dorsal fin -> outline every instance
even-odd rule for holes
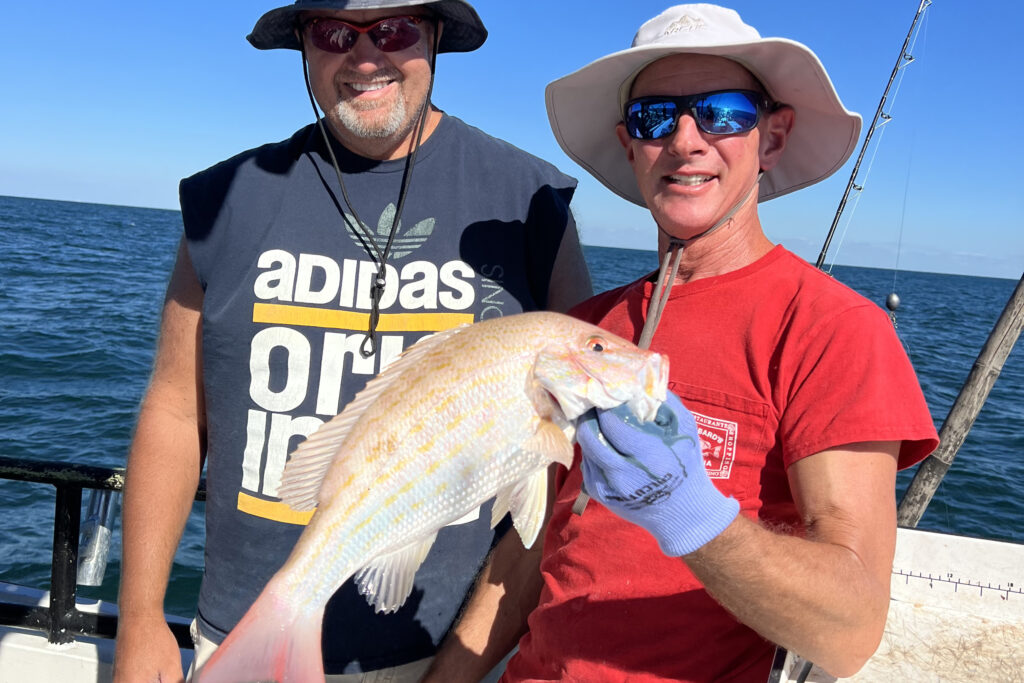
[[[414,366],[421,357],[469,324],[426,336],[399,355],[379,376],[370,380],[342,412],[321,426],[292,452],[285,467],[278,493],[282,501],[294,510],[307,511],[317,507],[321,485],[341,446],[348,436],[353,426],[360,420],[367,408],[396,383],[408,367]]]

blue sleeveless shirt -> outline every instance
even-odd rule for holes
[[[276,497],[287,455],[305,438],[342,409],[372,376],[423,335],[456,325],[545,307],[555,255],[565,230],[576,230],[568,206],[577,182],[545,162],[447,115],[419,150],[390,257],[374,356],[365,359],[359,351],[365,335],[376,266],[360,237],[343,221],[342,212],[349,213],[318,129],[311,124],[290,139],[246,152],[182,181],[180,198],[189,254],[203,289],[202,356],[207,425],[207,481],[205,570],[197,609],[204,634],[219,642],[238,621],[288,555],[311,515],[292,511]],[[451,625],[497,533],[489,528],[489,504],[466,520],[443,529],[416,577],[413,594],[395,614],[377,615],[349,580],[330,601],[324,620],[323,642],[326,672],[344,673],[373,670],[431,656]],[[406,161],[375,161],[356,156],[331,140],[355,212],[383,247],[390,232]]]

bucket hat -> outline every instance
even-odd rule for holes
[[[573,73],[551,82],[545,90],[546,105],[552,130],[564,152],[615,193],[636,204],[646,206],[631,167],[615,133],[634,80],[643,68],[662,57],[682,53],[713,55],[735,60],[747,69],[763,84],[772,99],[795,109],[795,122],[778,165],[764,173],[759,189],[759,201],[765,201],[819,182],[838,170],[854,151],[861,127],[861,116],[844,108],[820,60],[806,45],[783,38],[762,38],[756,29],[744,23],[736,11],[710,4],[687,4],[671,7],[641,26],[630,48],[599,59]]]
[[[428,9],[443,20],[444,28],[438,48],[438,52],[467,52],[475,50],[483,44],[487,36],[487,31],[474,8],[464,0],[297,0],[294,4],[270,10],[259,19],[247,39],[257,49],[289,48],[298,50],[302,48],[294,32],[299,13],[308,11],[327,10],[353,11],[358,10],[397,9],[420,6]]]

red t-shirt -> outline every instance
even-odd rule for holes
[[[675,285],[650,349],[670,357],[670,388],[696,416],[707,471],[718,490],[739,500],[742,515],[801,534],[801,523],[786,479],[786,468],[797,460],[833,447],[853,442],[901,440],[900,468],[916,463],[937,447],[938,439],[916,376],[886,314],[877,306],[779,246],[752,265],[724,275]],[[540,602],[529,618],[529,628],[502,681],[766,681],[775,647],[732,617],[710,597],[680,559],[663,556],[654,538],[592,501],[582,516],[570,513],[583,479],[577,462],[569,471],[560,472],[553,515],[545,537],[541,569],[545,583]],[[634,341],[643,325],[653,284],[643,280],[585,301],[572,313]]]

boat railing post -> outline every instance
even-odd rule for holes
[[[73,638],[69,626],[74,619],[76,611],[76,571],[78,548],[78,533],[81,516],[82,487],[66,484],[56,484],[56,491],[48,634],[49,642],[57,644],[72,642]]]
[[[77,572],[79,552],[79,534],[82,518],[83,489],[103,489],[118,493],[124,488],[124,469],[7,457],[0,455],[0,479],[49,485],[55,488],[55,495],[49,604],[27,607],[19,601],[12,602],[0,599],[0,624],[45,631],[49,642],[56,644],[72,643],[78,634],[103,638],[115,638],[118,616],[77,610]],[[188,623],[170,618],[168,624],[181,649],[193,648]],[[106,516],[110,522],[116,517],[117,501],[115,496],[106,503],[90,501],[90,511],[98,507],[100,517]],[[195,497],[197,501],[206,501],[206,479],[201,477]]]
[[[921,463],[899,505],[897,521],[900,526],[916,527],[926,508],[965,440],[1024,325],[1024,274],[1020,280],[990,334],[940,430],[940,444],[934,453]]]

